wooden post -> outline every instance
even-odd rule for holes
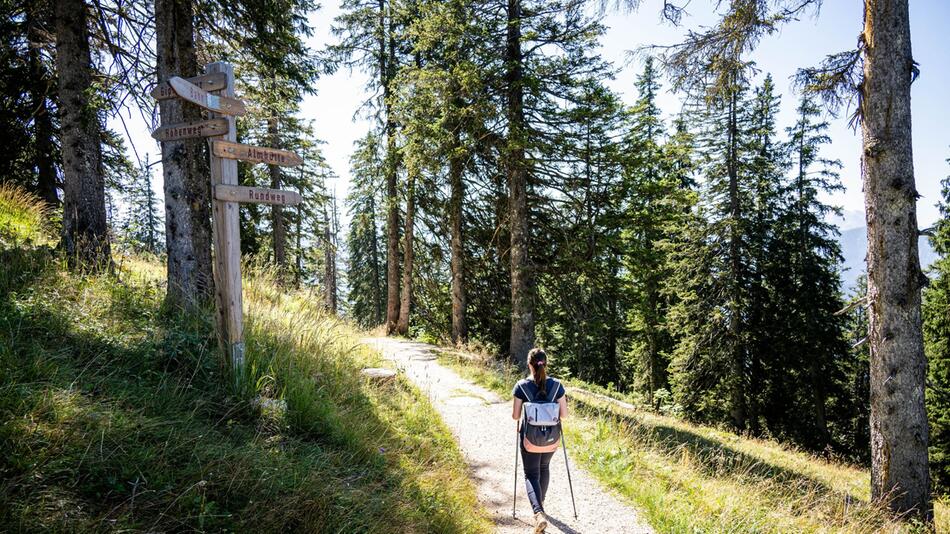
[[[241,286],[239,204],[213,198],[212,205],[212,225],[214,249],[214,271],[219,341],[229,357],[235,378],[239,378],[244,366],[243,301]],[[238,182],[237,160],[217,157],[212,151],[210,158],[211,182],[212,189],[219,184],[236,186]],[[206,74],[223,73],[226,78],[225,86],[213,93],[230,98],[234,98],[234,79],[233,66],[225,62],[213,62],[206,67]],[[236,131],[235,118],[231,115],[209,112],[210,118],[222,118],[228,121],[227,133],[218,137],[209,137],[209,151],[215,139],[236,142]]]
[[[292,152],[264,147],[256,147],[236,143],[236,128],[234,116],[245,113],[245,104],[234,97],[234,68],[226,62],[215,62],[206,66],[206,74],[186,80],[175,76],[151,92],[156,99],[179,98],[189,101],[207,110],[209,120],[193,121],[176,124],[163,124],[151,135],[158,140],[206,137],[209,143],[212,199],[212,222],[215,292],[217,308],[216,320],[219,344],[227,354],[237,387],[241,387],[245,358],[243,331],[243,298],[242,293],[239,212],[240,203],[257,203],[293,206],[303,201],[298,192],[238,186],[237,160],[274,165],[293,166],[302,164],[302,159]]]

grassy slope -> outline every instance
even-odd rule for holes
[[[120,262],[117,276],[81,277],[65,273],[56,255],[45,249],[0,249],[0,525],[13,531],[72,531],[125,529],[159,531],[200,530],[362,532],[480,532],[489,530],[454,442],[423,395],[403,380],[377,387],[360,379],[359,368],[380,363],[378,356],[358,345],[355,331],[322,313],[317,297],[280,290],[265,273],[250,274],[246,294],[248,371],[241,394],[230,387],[211,338],[209,316],[170,316],[161,310],[163,268],[156,262],[132,258]],[[277,406],[256,409],[252,400],[261,394],[286,402],[286,411]]]
[[[919,529],[893,521],[887,515],[869,504],[869,472],[851,466],[827,461],[770,441],[745,438],[714,428],[698,426],[646,411],[625,409],[575,390],[570,393],[574,414],[566,428],[569,450],[576,461],[635,505],[659,533],[822,532],[912,532]],[[517,376],[512,369],[490,366],[443,352],[440,361],[501,394],[508,394]],[[950,504],[945,501],[936,504],[937,532],[950,533]],[[573,383],[577,387],[592,389],[587,384]]]

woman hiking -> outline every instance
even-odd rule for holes
[[[560,429],[558,424],[556,438],[543,440],[543,434],[550,430],[554,434],[553,427],[532,427],[531,432],[542,434],[542,439],[538,440],[536,435],[526,436],[528,429],[528,416],[523,409],[525,403],[545,403],[556,402],[558,420],[567,417],[567,406],[564,387],[559,381],[547,375],[548,357],[542,348],[534,348],[529,352],[527,360],[530,376],[519,381],[513,388],[513,407],[512,418],[518,421],[517,429],[520,434],[520,453],[523,461],[526,491],[534,513],[535,534],[542,534],[547,526],[543,505],[549,482],[549,464],[560,441]],[[546,441],[550,443],[541,445],[537,443]]]

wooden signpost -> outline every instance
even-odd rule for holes
[[[214,119],[179,123],[160,127],[152,133],[152,137],[159,141],[168,141],[192,138],[218,136],[224,135],[228,132],[229,125],[227,119]]]
[[[226,95],[212,94],[189,82],[179,77],[171,77],[168,82],[175,93],[180,98],[190,102],[210,111],[232,116],[242,115],[246,112],[244,104],[242,101]],[[233,95],[233,87],[231,91]]]
[[[297,166],[302,164],[302,159],[293,152],[278,149],[258,147],[225,141],[215,140],[211,141],[212,151],[215,156],[223,158],[241,160],[256,163],[263,163],[284,166]]]
[[[240,202],[259,203],[275,205],[290,206],[300,204],[301,198],[298,193],[291,191],[287,191],[221,184],[214,186],[214,193],[215,199],[228,202]]]
[[[302,200],[297,192],[238,186],[237,160],[287,166],[301,165],[303,159],[291,152],[277,149],[256,147],[236,143],[235,115],[242,115],[245,111],[244,103],[234,97],[234,82],[233,67],[228,63],[216,62],[208,65],[204,75],[186,79],[174,76],[151,92],[152,96],[159,100],[176,97],[197,105],[208,111],[208,120],[159,126],[152,135],[157,140],[166,141],[207,136],[211,151],[210,160],[212,199],[212,224],[214,255],[214,272],[219,340],[227,353],[236,377],[240,376],[244,365],[243,313],[239,213],[239,203],[253,203],[295,205]]]
[[[226,76],[222,73],[214,72],[186,79],[184,80],[206,91],[217,91],[225,88],[227,81]],[[170,82],[164,82],[159,84],[151,91],[150,95],[157,100],[164,100],[178,97],[178,95],[172,88]]]

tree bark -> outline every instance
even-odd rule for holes
[[[396,331],[400,312],[399,271],[399,205],[397,187],[398,164],[396,158],[395,122],[392,117],[390,99],[390,83],[394,75],[395,50],[393,41],[387,34],[387,8],[385,0],[379,0],[380,32],[379,36],[380,74],[380,81],[383,91],[386,120],[385,126],[387,143],[385,172],[386,176],[387,242],[387,285],[386,330],[389,335]]]
[[[864,185],[868,242],[868,283],[871,409],[872,497],[875,501],[887,501],[894,512],[911,514],[930,522],[933,517],[928,460],[928,423],[924,396],[926,367],[921,326],[921,288],[924,278],[920,269],[917,243],[916,192],[913,172],[910,99],[913,65],[907,0],[865,0],[864,61],[861,108],[863,141]]]
[[[523,72],[521,42],[521,0],[508,0],[507,15],[507,33],[505,57],[506,69],[506,108],[508,124],[507,168],[509,191],[509,209],[511,292],[511,319],[510,356],[513,362],[524,368],[527,354],[534,344],[534,315],[533,274],[528,251],[529,229],[527,197],[527,176],[524,159],[525,121],[523,106]]]
[[[404,336],[409,333],[409,319],[410,315],[413,266],[413,256],[414,221],[415,201],[414,196],[415,178],[414,173],[410,172],[407,182],[407,202],[404,237],[404,249],[400,306],[400,313],[397,328],[397,333]]]
[[[374,325],[380,325],[383,321],[383,315],[382,290],[380,281],[379,249],[377,228],[376,226],[377,216],[375,200],[375,192],[373,192],[369,198],[370,206],[372,233],[370,244],[370,263],[373,279],[372,290]]]
[[[26,8],[27,37],[28,41],[28,59],[31,76],[31,95],[33,111],[35,150],[35,163],[37,170],[37,193],[50,207],[58,207],[60,202],[57,190],[58,188],[56,169],[54,163],[58,157],[55,153],[54,130],[48,103],[48,99],[51,83],[50,74],[41,56],[41,49],[46,40],[44,36],[43,23],[49,19],[48,6],[44,1]]]
[[[211,253],[210,196],[210,175],[204,141],[200,139],[162,142],[162,153],[166,222],[167,275],[168,282],[166,302],[177,308],[191,308],[211,300],[214,293]],[[158,83],[166,82],[171,76],[191,77],[198,74],[193,25],[193,5],[191,0],[155,0],[155,16]],[[164,125],[202,118],[199,108],[175,98],[160,101],[161,120]]]
[[[286,239],[286,229],[282,206],[276,204],[271,206],[272,226],[272,234],[274,261],[280,279],[285,279],[287,275]],[[268,120],[268,130],[271,146],[275,148],[281,148],[279,135],[277,118],[272,116]],[[268,165],[271,181],[271,188],[279,190],[282,186],[282,171],[278,165]]]
[[[327,220],[326,235],[326,251],[324,254],[324,277],[326,281],[326,287],[324,288],[327,308],[332,314],[336,315],[337,311],[336,280],[336,248],[337,246],[336,237],[339,232],[337,227],[336,208],[336,197],[334,197],[330,216]],[[324,217],[326,217],[326,208],[324,208]]]
[[[463,162],[458,152],[462,146],[457,128],[453,135],[453,144],[449,162],[450,199],[449,212],[451,239],[451,257],[450,261],[451,277],[451,290],[452,322],[451,339],[455,345],[467,343],[466,302],[464,264],[463,215],[464,184],[462,180]]]
[[[63,245],[71,265],[96,270],[108,269],[111,263],[111,252],[107,226],[100,135],[101,127],[97,112],[90,99],[89,91],[92,86],[92,69],[87,22],[87,10],[83,0],[57,0],[55,4],[57,64],[62,133],[62,147],[64,182]]]
[[[324,251],[325,271],[324,275],[325,285],[324,289],[325,295],[325,304],[328,311],[335,315],[337,312],[337,292],[336,269],[336,237],[337,233],[336,224],[336,206],[334,197],[333,201],[332,210],[328,215],[325,204],[324,207],[324,216],[326,223],[324,241]]]

